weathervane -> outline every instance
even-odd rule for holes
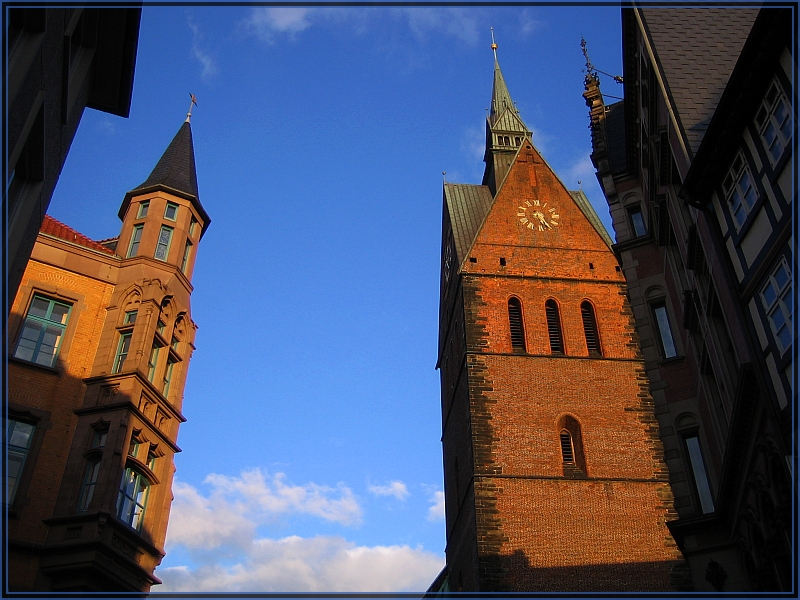
[[[190,122],[190,120],[192,112],[193,107],[197,105],[196,98],[195,94],[190,93],[191,102],[190,104],[190,108],[187,114],[186,121],[184,122]]]
[[[611,77],[615,82],[619,83],[623,83],[623,77],[618,75],[612,75],[598,69],[592,64],[588,54],[587,46],[585,38],[581,36],[581,45],[582,51],[586,61],[586,74],[594,76],[598,73]]]

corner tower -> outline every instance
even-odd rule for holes
[[[97,243],[47,216],[37,239],[9,320],[9,334],[14,348],[9,367],[9,421],[17,474],[9,506],[9,588],[15,591],[147,592],[159,581],[153,571],[161,561],[170,509],[178,428],[183,421],[183,393],[197,328],[191,316],[192,273],[198,245],[211,220],[199,200],[191,128],[188,117],[144,183],[126,194],[119,212],[122,223],[119,237]]]
[[[626,295],[626,284],[611,248],[610,239],[583,192],[568,191],[532,143],[530,132],[513,106],[495,55],[492,109],[487,122],[486,171],[482,185],[448,184],[444,185],[438,363],[441,386],[447,548],[447,589],[454,591],[646,591],[686,589],[686,565],[665,524],[675,513],[651,398]]]

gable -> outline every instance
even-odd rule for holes
[[[508,246],[532,249],[550,249],[568,252],[583,251],[610,253],[610,238],[582,192],[570,193],[529,140],[520,148],[472,245],[485,244],[495,247]]]
[[[494,122],[491,128],[494,131],[506,131],[527,133],[528,130],[516,112],[508,108],[502,112],[502,113]]]

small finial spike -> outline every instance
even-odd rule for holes
[[[579,188],[581,192],[583,191],[582,188],[582,181],[580,180],[578,180]]]
[[[446,183],[446,171],[442,171],[443,178],[443,182]]]
[[[191,117],[193,106],[197,106],[196,97],[194,94],[190,93],[191,102],[190,104],[190,108],[187,114],[187,116],[185,122],[189,123]]]
[[[492,40],[491,48],[492,48],[494,54],[495,60],[497,60],[497,56],[496,51],[498,47],[496,43],[494,38],[493,27],[490,27],[491,34]]]

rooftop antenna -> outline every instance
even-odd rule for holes
[[[195,94],[190,93],[191,102],[190,104],[190,108],[187,114],[187,115],[185,122],[189,124],[191,116],[193,107],[197,105],[196,98]]]

